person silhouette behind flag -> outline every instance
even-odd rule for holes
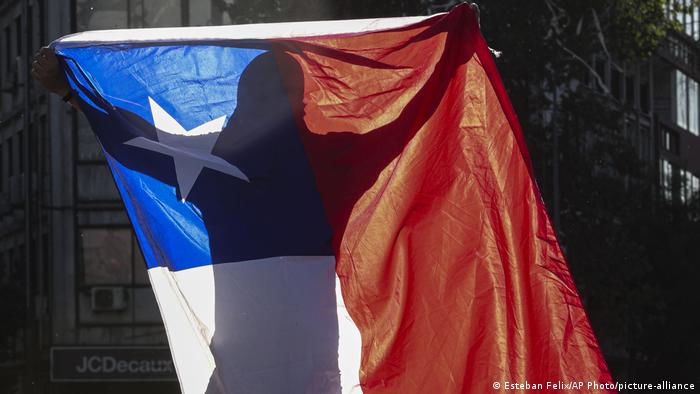
[[[611,381],[535,184],[524,139],[472,9],[464,4],[445,14],[424,18],[170,30],[86,32],[53,43],[77,100],[101,142],[145,256],[184,393],[219,392],[317,392],[360,391],[368,393],[486,392],[505,382]]]

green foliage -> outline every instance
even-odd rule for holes
[[[669,28],[679,27],[665,18],[664,13],[665,0],[618,0],[611,3],[611,18],[610,35],[616,37],[614,44],[615,51],[622,59],[632,59],[650,56],[666,33]]]

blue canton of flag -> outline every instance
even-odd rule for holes
[[[86,102],[97,101],[83,110],[96,126],[95,131],[108,156],[121,191],[139,204],[127,206],[137,225],[143,225],[139,234],[142,246],[159,245],[159,250],[147,250],[149,267],[162,266],[177,270],[206,264],[239,261],[282,255],[330,255],[330,233],[289,105],[272,54],[263,49],[208,46],[158,46],[154,47],[97,47],[65,49],[63,53],[77,80],[90,78],[87,83],[76,87]],[[165,82],[171,73],[178,73],[177,84]],[[101,73],[88,76],[81,69],[98,69]],[[104,76],[105,80],[96,80],[95,75]],[[92,92],[80,87],[92,86]],[[302,222],[305,231],[298,231]]]
[[[168,332],[169,340],[181,384],[186,393],[256,392],[264,393],[323,392],[340,390],[338,313],[345,313],[343,305],[336,303],[336,283],[330,231],[274,57],[264,45],[241,47],[221,45],[127,45],[78,47],[67,46],[59,50],[73,86],[103,148],[147,262],[152,283]],[[357,377],[357,364],[347,376]]]

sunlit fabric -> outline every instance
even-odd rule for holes
[[[464,5],[435,17],[338,22],[283,24],[247,28],[185,29],[147,30],[142,34],[114,31],[71,36],[53,43],[104,151],[141,245],[166,328],[180,382],[184,393],[477,393],[494,391],[493,383],[610,382],[610,377],[535,185],[523,136],[471,7]]]

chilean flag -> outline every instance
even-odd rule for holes
[[[471,7],[464,4],[447,13],[429,17],[212,27],[86,32],[65,37],[52,44],[100,142],[138,238],[166,329],[183,393],[487,393],[506,383],[591,382],[608,383],[611,379],[540,198],[521,131]]]

